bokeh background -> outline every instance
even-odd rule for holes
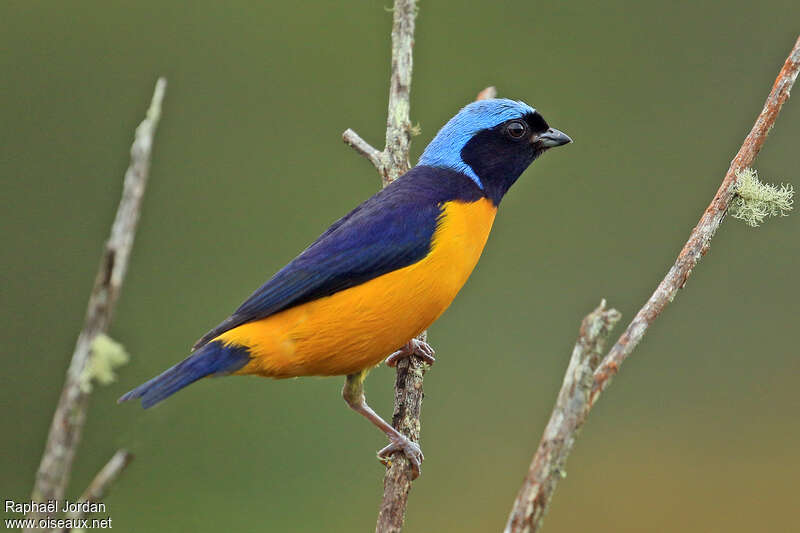
[[[377,173],[339,139],[347,126],[382,146],[389,67],[390,2],[54,2],[6,0],[0,4],[0,190],[3,264],[0,497],[26,499],[119,195],[133,130],[143,116],[157,75],[170,81],[140,229],[111,334],[133,354],[118,382],[95,393],[69,495],[75,498],[115,449],[128,446],[138,457],[107,499],[116,532],[372,531],[384,472],[373,456],[385,441],[370,425],[344,407],[339,378],[274,381],[252,378],[211,380],[194,385],[151,412],[113,403],[119,395],[183,357],[189,345],[337,218],[377,190]],[[414,160],[442,124],[486,85],[496,85],[502,95],[528,101],[576,142],[536,161],[505,199],[482,262],[453,306],[429,332],[439,361],[426,378],[422,444],[427,460],[410,499],[407,532],[500,531],[554,401],[581,318],[605,296],[629,320],[661,279],[711,197],[758,111],[799,30],[800,6],[795,0],[700,2],[575,2],[422,2],[417,29],[411,115],[423,131],[414,141]],[[789,531],[797,526],[799,363],[797,341],[800,214],[751,229],[729,218],[689,283],[651,331],[594,412],[572,456],[546,522],[546,531]],[[756,163],[763,179],[799,183],[800,101],[790,100]],[[381,366],[367,382],[368,397],[379,412],[390,415],[393,372]]]

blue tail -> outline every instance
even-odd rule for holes
[[[142,408],[148,408],[158,403],[181,389],[202,378],[211,375],[222,375],[231,373],[245,366],[250,358],[247,348],[240,346],[226,345],[219,341],[215,341],[207,344],[182,361],[156,377],[135,388],[119,398],[118,403],[141,397]]]

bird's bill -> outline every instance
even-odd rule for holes
[[[558,147],[572,142],[572,139],[567,135],[559,130],[550,127],[546,132],[538,136],[537,140],[546,148]]]

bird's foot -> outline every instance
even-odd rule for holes
[[[427,343],[415,338],[413,338],[408,342],[399,350],[388,356],[385,361],[386,365],[394,368],[399,360],[415,355],[419,356],[427,364],[432,365],[435,361],[433,348]]]
[[[421,464],[424,459],[424,456],[419,445],[413,442],[399,432],[396,436],[390,436],[390,444],[377,452],[378,459],[385,465],[389,463],[392,454],[399,451],[405,455],[411,464],[412,470],[412,480],[417,478],[420,474],[421,470]]]

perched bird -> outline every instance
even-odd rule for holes
[[[392,367],[400,358],[415,354],[433,363],[433,349],[415,338],[446,310],[470,275],[483,250],[501,200],[525,169],[546,150],[572,142],[566,134],[550,127],[541,115],[527,104],[506,99],[488,99],[469,104],[447,122],[425,150],[416,166],[334,223],[320,237],[258,289],[234,313],[200,339],[189,357],[121,397],[120,402],[138,398],[146,409],[202,377],[224,375],[257,375],[275,378],[320,375],[347,375],[342,395],[350,407],[367,418],[389,437],[390,444],[377,453],[384,458],[399,450],[408,455],[417,476],[423,457],[420,448],[382,419],[366,403],[362,385],[368,371],[384,359]]]

